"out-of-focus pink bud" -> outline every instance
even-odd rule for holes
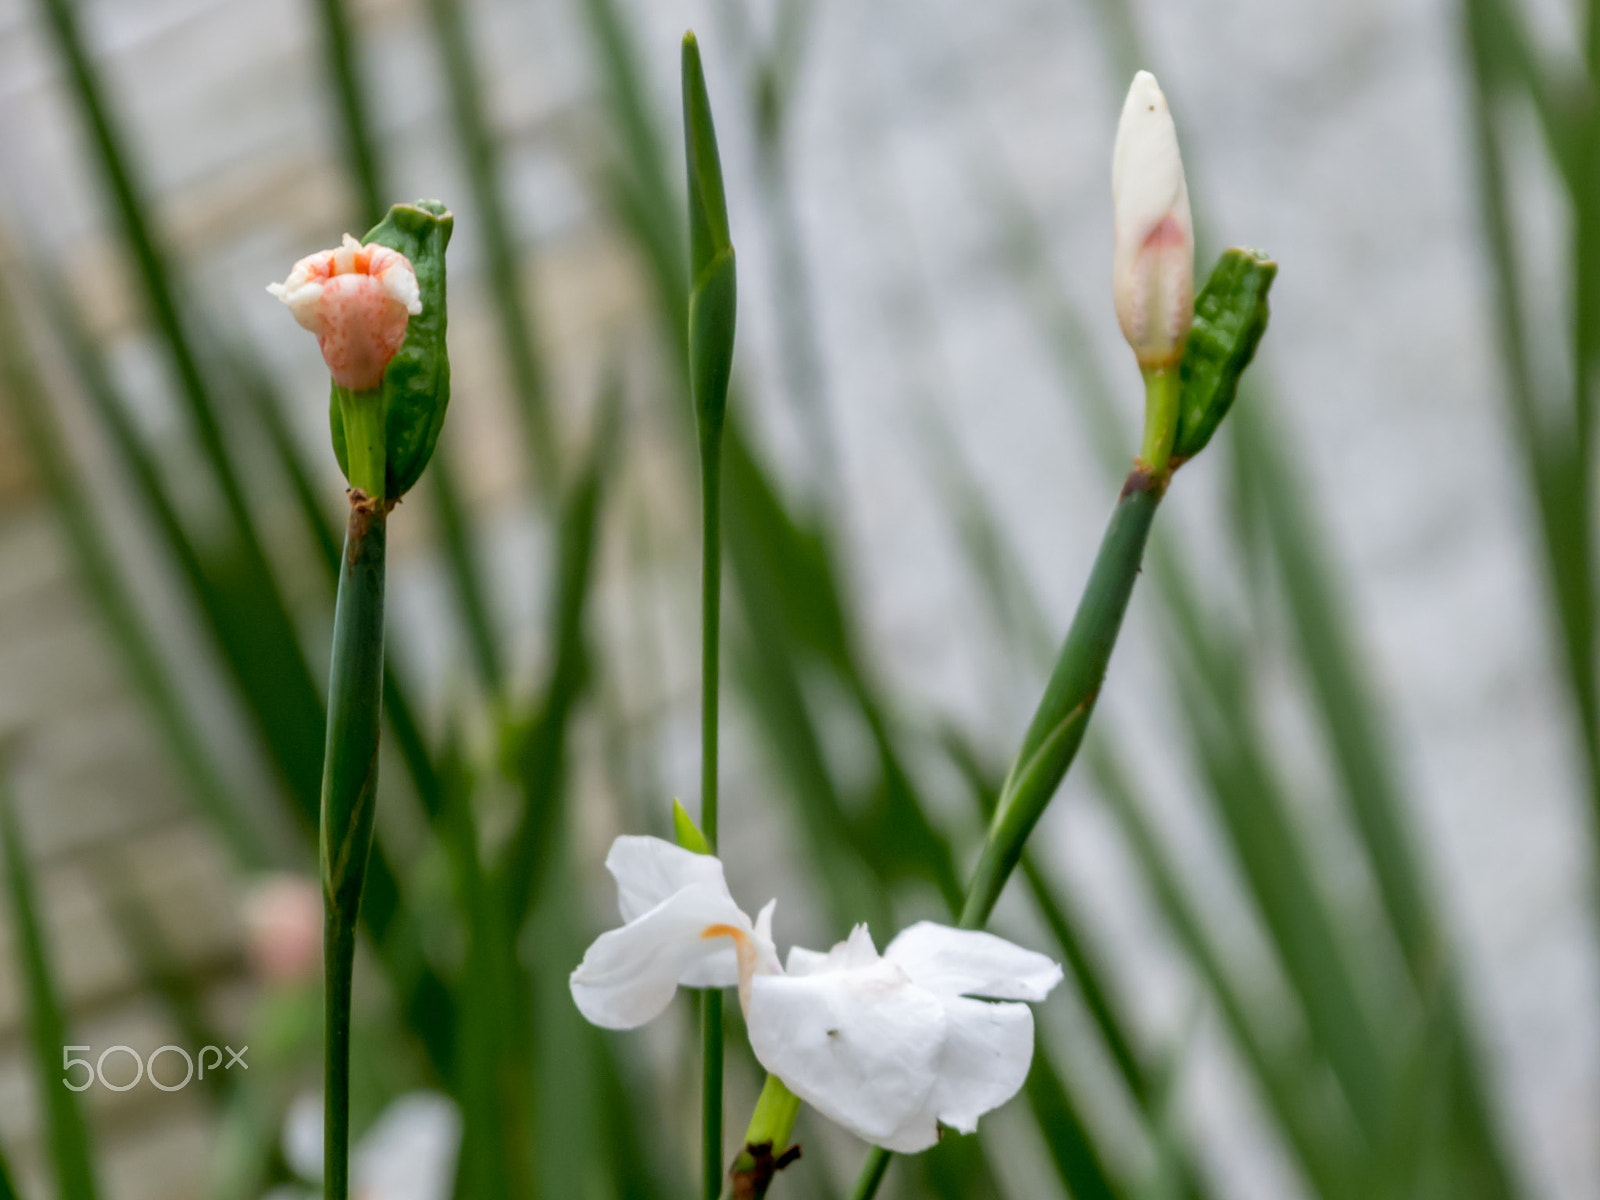
[[[1111,166],[1114,225],[1113,292],[1118,321],[1143,370],[1159,370],[1177,365],[1191,324],[1194,294],[1193,229],[1185,178],[1174,126],[1165,97],[1152,73],[1140,70],[1133,79],[1120,119]]]
[[[404,342],[408,319],[423,310],[413,265],[405,255],[382,245],[363,245],[347,233],[340,248],[317,252],[297,262],[285,283],[268,285],[268,291],[284,302],[300,325],[315,334],[334,383],[353,391],[368,391],[380,386],[385,368]]]
[[[257,974],[267,982],[279,984],[299,983],[313,977],[322,965],[323,902],[320,889],[313,879],[289,873],[264,877],[250,888],[241,904],[248,958]]]

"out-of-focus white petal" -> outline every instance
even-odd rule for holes
[[[886,950],[883,958],[901,967],[913,982],[944,997],[974,996],[1005,1000],[1041,1001],[1063,978],[1060,966],[1043,954],[1027,950],[995,935],[983,931],[963,930],[924,921],[913,925],[898,935]]]
[[[738,982],[737,958],[718,956],[730,945],[727,937],[703,936],[708,927],[723,926],[748,931],[749,920],[724,891],[693,885],[679,891],[636,920],[602,935],[593,943],[569,982],[577,1006],[589,1022],[608,1028],[629,1029],[646,1023],[666,1008],[686,974],[698,978],[726,965],[727,973],[706,981],[712,986],[732,986]]]
[[[758,1060],[801,1099],[867,1141],[878,1142],[895,1134],[921,1111],[935,1083],[935,1072],[946,1029],[945,1007],[934,995],[914,985],[895,965],[881,961],[872,965],[800,976],[755,976],[747,1021],[751,1044]]]
[[[323,1104],[320,1096],[307,1092],[294,1097],[286,1111],[281,1142],[285,1163],[301,1178],[314,1183],[323,1179]]]
[[[351,1171],[354,1194],[365,1200],[448,1200],[452,1195],[462,1132],[462,1117],[455,1103],[443,1094],[423,1091],[406,1094],[393,1101],[357,1145],[352,1156]]]
[[[721,862],[714,856],[697,854],[659,838],[642,836],[621,836],[616,839],[604,864],[617,883],[619,912],[624,922],[635,920],[677,892],[694,885],[730,896]]]

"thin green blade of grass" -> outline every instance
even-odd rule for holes
[[[1363,1153],[1361,1138],[1346,1111],[1310,1103],[1309,1082],[1315,1068],[1309,1046],[1292,1051],[1269,1044],[1263,1032],[1269,1025],[1255,1009],[1208,930],[1208,922],[1186,894],[1177,871],[1144,813],[1144,805],[1137,797],[1128,771],[1104,737],[1090,740],[1088,764],[1094,784],[1121,827],[1170,928],[1207,987],[1307,1181],[1325,1200],[1339,1200],[1355,1196],[1352,1167]]]
[[[525,921],[557,837],[565,782],[566,746],[571,718],[591,679],[585,619],[594,581],[606,482],[619,454],[619,430],[622,395],[620,378],[609,378],[599,401],[593,447],[583,470],[573,481],[561,512],[549,620],[553,660],[538,709],[529,724],[517,733],[511,758],[524,800],[495,878],[510,928],[515,934]]]
[[[1250,716],[1239,680],[1227,678],[1215,662],[1177,681],[1191,739],[1191,750],[1215,811],[1228,835],[1256,908],[1299,996],[1314,1036],[1340,1080],[1354,1112],[1372,1136],[1389,1120],[1393,1097],[1390,1051],[1377,1031],[1331,909],[1319,892],[1310,857],[1289,815],[1286,798],[1259,750],[1263,734]],[[1193,645],[1188,636],[1177,634],[1170,641]],[[1196,678],[1203,670],[1213,676],[1206,684]],[[1171,644],[1169,654],[1182,653],[1179,645]]]
[[[452,864],[458,906],[466,929],[467,949],[457,997],[456,1095],[464,1117],[459,1190],[466,1195],[524,1200],[536,1193],[533,1160],[534,1132],[531,1109],[533,1080],[524,1016],[528,1001],[515,955],[515,938],[480,859],[480,841],[467,772],[449,753],[443,763],[445,802],[441,833]]]
[[[525,302],[519,255],[506,210],[498,145],[484,108],[483,89],[472,46],[467,12],[458,0],[428,0],[435,41],[443,62],[457,141],[467,167],[468,179],[503,345],[511,372],[513,391],[529,445],[538,488],[545,496],[555,496],[561,481],[559,457],[546,380],[532,308]]]
[[[257,666],[277,682],[286,702],[273,716],[273,723],[296,733],[289,774],[314,802],[320,758],[320,736],[305,742],[297,722],[319,711],[315,684],[260,538],[235,457],[229,449],[187,325],[181,313],[170,265],[154,234],[145,195],[105,99],[103,82],[84,45],[73,0],[38,0],[57,52],[67,69],[73,95],[94,144],[96,166],[136,264],[149,308],[162,337],[167,355],[236,536],[238,560],[234,565],[252,605],[253,643],[266,651]]]
[[[504,684],[500,647],[484,588],[484,574],[477,563],[475,543],[461,497],[459,484],[447,453],[437,453],[430,464],[429,487],[434,502],[433,508],[460,609],[469,649],[481,680],[492,693],[498,693]]]
[[[364,227],[372,227],[384,217],[389,203],[374,138],[369,135],[370,126],[365,89],[362,84],[357,63],[358,49],[347,10],[342,0],[317,0],[316,5],[327,77],[331,84],[339,115],[336,123],[347,161],[355,177]]]
[[[23,434],[32,463],[51,498],[76,557],[83,578],[134,681],[155,718],[197,805],[202,809],[242,865],[261,868],[270,860],[269,843],[245,816],[208,747],[204,743],[150,629],[128,587],[81,476],[68,453],[12,303],[12,293],[5,280],[0,280],[0,366],[4,372],[6,394]]]
[[[0,840],[3,846],[18,976],[24,981],[30,1042],[49,1154],[60,1200],[95,1200],[98,1190],[90,1147],[89,1132],[80,1109],[78,1095],[64,1086],[63,1066],[68,1037],[65,1014],[51,964],[37,906],[37,889],[19,825],[7,767],[0,769]]]

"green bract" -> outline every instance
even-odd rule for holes
[[[725,409],[734,344],[736,300],[736,270],[715,131],[697,43],[691,32],[683,38],[682,75],[690,241],[690,297],[688,341],[691,384],[703,435],[720,430]]]
[[[423,311],[409,319],[404,344],[385,372],[382,388],[386,420],[386,499],[396,501],[418,481],[436,446],[449,400],[450,374],[446,343],[447,310],[445,253],[453,228],[453,215],[437,200],[394,205],[382,221],[364,236],[363,243],[378,243],[406,255],[415,269]],[[341,470],[349,479],[345,432],[336,394],[330,406],[332,441]]]
[[[1172,456],[1178,462],[1194,457],[1204,448],[1231,407],[1241,375],[1248,366],[1267,325],[1269,313],[1267,295],[1277,271],[1277,264],[1260,251],[1233,247],[1224,252],[1196,301],[1193,325],[1186,344],[1180,370],[1179,414]]]

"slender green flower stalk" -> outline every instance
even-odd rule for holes
[[[1268,321],[1267,296],[1277,265],[1255,251],[1227,250],[1197,300],[1178,365],[1144,370],[1149,402],[1140,457],[1125,483],[1050,680],[1004,784],[958,922],[963,929],[984,927],[1032,832],[1077,754],[1100,690],[1140,566],[1155,513],[1176,468],[1203,449],[1232,404],[1241,375],[1253,356]],[[851,1200],[872,1200],[886,1172],[891,1152],[875,1147],[858,1178]]]
[[[690,269],[688,335],[690,378],[699,438],[703,515],[702,634],[702,761],[701,828],[712,854],[716,851],[718,832],[718,717],[720,652],[721,532],[721,446],[735,333],[736,273],[715,131],[697,42],[692,32],[684,36],[682,51],[682,87],[689,208]],[[716,1200],[721,1190],[722,1136],[722,995],[710,988],[703,997],[703,1193],[705,1200]]]
[[[302,259],[285,283],[268,289],[284,301],[300,324],[316,335],[332,378],[331,431],[335,454],[350,486],[348,523],[340,569],[333,631],[321,800],[320,863],[324,893],[325,1039],[324,1193],[328,1200],[347,1200],[349,1189],[349,1122],[350,1038],[356,934],[375,817],[382,701],[387,514],[418,479],[435,447],[448,399],[444,252],[454,223],[446,208],[434,202],[395,206],[361,243],[347,236],[342,247]]]

